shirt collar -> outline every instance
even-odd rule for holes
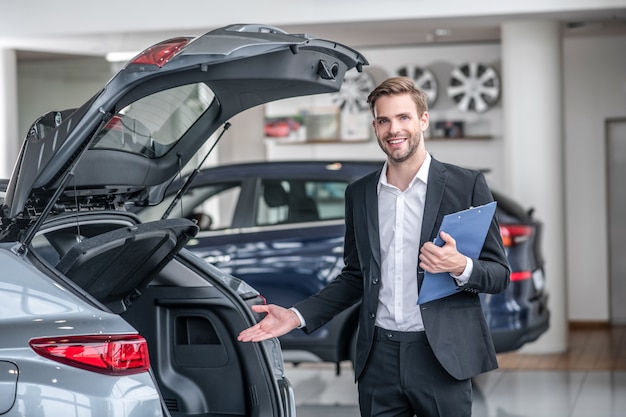
[[[428,175],[432,159],[430,154],[427,152],[424,160],[420,168],[411,182],[410,187],[414,184],[416,180],[420,180],[427,185],[428,179]],[[387,180],[386,173],[388,165],[387,159],[383,166],[378,182],[377,187],[377,191],[381,191],[380,190],[382,186],[390,186]]]

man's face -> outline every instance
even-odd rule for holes
[[[423,144],[423,133],[428,127],[428,113],[424,112],[420,117],[417,113],[416,105],[408,93],[399,95],[383,96],[375,102],[375,118],[373,125],[379,145],[391,161],[399,163],[411,158]]]

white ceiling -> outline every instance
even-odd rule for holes
[[[464,0],[388,0],[383,4],[377,1],[363,0],[298,0],[295,8],[293,0],[233,0],[223,4],[221,13],[214,10],[215,6],[204,0],[179,0],[175,2],[156,0],[148,2],[120,0],[110,0],[97,6],[81,0],[31,0],[27,2],[12,2],[3,5],[3,11],[0,15],[0,45],[18,50],[18,59],[51,58],[53,54],[60,58],[70,55],[89,55],[102,56],[111,51],[137,51],[169,37],[184,35],[199,35],[215,27],[241,22],[260,22],[274,25],[292,33],[305,33],[318,37],[332,39],[357,48],[471,42],[499,42],[502,23],[514,20],[533,20],[544,19],[562,22],[564,36],[626,34],[626,0],[526,0],[522,5],[512,5],[509,1],[474,0],[470,3]],[[42,13],[31,13],[39,7]],[[94,13],[93,7],[100,8]]]

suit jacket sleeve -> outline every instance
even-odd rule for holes
[[[478,259],[473,260],[473,270],[468,282],[465,285],[464,290],[479,293],[489,293],[494,294],[499,293],[505,290],[509,283],[509,265],[502,242],[499,225],[495,215],[491,223],[480,255]],[[487,185],[483,175],[479,173],[474,184],[473,198],[472,205],[477,206],[493,201],[491,192]]]
[[[474,267],[469,280],[457,294],[421,305],[422,317],[429,343],[436,357],[449,374],[460,380],[470,378],[478,374],[497,368],[497,360],[489,328],[487,324],[478,293],[498,293],[504,291],[509,283],[509,266],[500,235],[497,217],[492,220],[479,258],[473,260]],[[444,215],[473,206],[478,206],[493,201],[493,197],[481,173],[446,164],[442,164],[433,160],[427,192],[425,217],[429,227],[423,231],[422,238],[432,240],[439,228]]]
[[[306,327],[302,329],[307,333],[311,333],[329,321],[337,314],[361,300],[363,296],[363,282],[361,264],[357,248],[353,210],[355,194],[354,189],[356,184],[351,184],[346,188],[345,209],[345,224],[346,228],[344,239],[344,267],[339,275],[318,293],[294,305],[306,320]]]

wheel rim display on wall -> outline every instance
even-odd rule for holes
[[[345,73],[344,81],[339,91],[333,95],[333,103],[339,106],[340,112],[354,113],[369,112],[369,107],[367,103],[367,98],[369,94],[375,87],[374,81],[370,75],[365,72],[349,71]]]
[[[468,112],[483,112],[491,108],[498,100],[500,93],[500,80],[498,75],[493,67],[475,62],[470,62],[459,66],[452,71],[447,91],[448,96],[454,101],[460,110]]]
[[[430,108],[435,102],[438,95],[438,84],[435,76],[429,69],[417,66],[408,65],[402,67],[397,70],[397,75],[408,77],[414,80],[417,87],[424,91],[427,96],[427,101]]]

